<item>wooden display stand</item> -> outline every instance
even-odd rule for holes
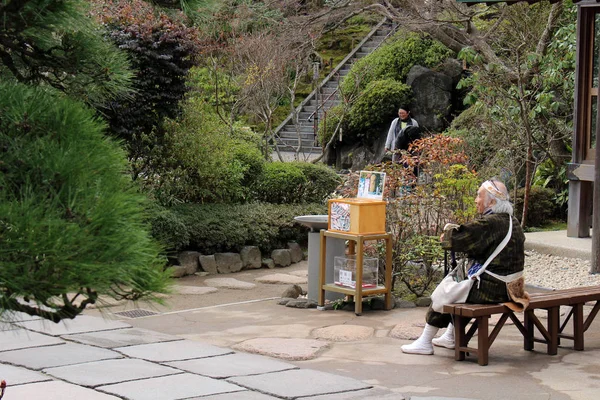
[[[391,283],[392,279],[392,248],[391,235],[387,233],[373,234],[359,234],[343,233],[326,230],[321,230],[320,235],[320,256],[319,293],[318,304],[321,308],[324,305],[325,291],[331,291],[345,294],[354,299],[355,305],[355,315],[361,315],[362,311],[362,303],[363,297],[381,294],[385,294],[385,309],[389,311],[392,307]],[[331,237],[349,241],[349,254],[356,254],[356,281],[355,288],[343,287],[330,283],[325,283],[326,269],[326,237]],[[386,254],[385,283],[383,287],[379,285],[374,288],[363,288],[363,264],[364,242],[373,240],[386,240]]]
[[[328,230],[342,233],[355,234],[382,234],[386,233],[385,227],[386,219],[386,202],[381,200],[366,199],[360,198],[344,198],[340,199],[332,199],[328,200]],[[339,211],[335,212],[336,206],[346,208],[347,215],[343,219],[344,223],[336,222],[336,216],[340,216]]]

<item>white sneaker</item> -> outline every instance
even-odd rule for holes
[[[432,339],[432,341],[433,345],[450,349],[454,349],[455,347],[455,342],[444,337],[444,336],[440,336],[442,337]]]
[[[434,350],[432,345],[425,343],[421,343],[420,344],[418,340],[410,344],[401,346],[401,351],[408,354],[413,354],[430,355],[434,354]]]

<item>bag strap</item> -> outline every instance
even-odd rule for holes
[[[487,267],[490,263],[504,248],[507,244],[511,237],[512,233],[512,216],[509,215],[509,224],[508,233],[502,241],[494,251],[488,258],[481,268],[471,277],[477,279],[479,288],[480,276],[485,271]]]

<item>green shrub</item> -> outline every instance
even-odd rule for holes
[[[254,195],[257,201],[261,201],[278,204],[289,203],[298,203],[302,202],[301,197],[302,190],[308,184],[307,179],[300,168],[294,163],[273,162],[265,164],[262,174],[258,178],[255,186]]]
[[[391,79],[385,80],[378,80],[370,82],[352,106],[348,115],[348,129],[345,133],[347,138],[353,141],[357,139],[365,143],[372,143],[379,135],[383,125],[387,125],[397,114],[397,111],[400,106],[409,103],[412,93],[411,88],[407,85]]]
[[[408,73],[414,65],[420,65],[431,68],[436,66],[452,55],[451,51],[439,42],[421,34],[400,31],[394,35],[391,42],[382,46],[368,55],[357,61],[342,82],[341,86],[344,93],[352,93],[357,90],[362,91],[368,84],[374,80],[392,79],[401,82],[405,82]]]
[[[530,190],[529,200],[527,221],[526,225],[529,227],[538,227],[544,225],[551,218],[555,211],[556,206],[554,202],[555,193],[550,189],[538,186],[532,186]],[[524,188],[522,188],[517,190],[517,197],[514,202],[515,208],[515,216],[520,220],[522,216],[524,192]]]
[[[179,120],[170,120],[166,122],[168,156],[157,162],[154,173],[149,175],[144,182],[145,188],[163,205],[170,205],[185,202],[246,202],[250,195],[250,187],[261,173],[264,159],[257,145],[259,139],[249,130],[236,125],[231,128],[222,122],[210,106],[198,99],[190,98],[183,104],[184,114]]]
[[[155,205],[148,211],[151,230],[151,235],[159,242],[163,244],[165,248],[172,249],[182,249],[187,247],[190,242],[190,233],[184,219],[177,213],[168,208]]]
[[[241,164],[243,173],[239,183],[241,186],[240,190],[246,199],[249,195],[249,190],[256,180],[262,173],[265,162],[263,155],[259,148],[254,144],[239,140],[231,142],[232,150],[232,158]]]
[[[307,203],[323,202],[335,189],[341,181],[335,171],[325,165],[302,162],[292,162],[288,163],[274,162],[265,164],[262,174],[258,177],[254,189],[255,200],[278,204]]]
[[[268,253],[276,248],[286,248],[288,241],[307,242],[307,229],[294,222],[294,216],[323,214],[327,212],[325,204],[282,205],[261,203],[242,204],[184,204],[167,209],[156,208],[151,218],[152,231],[156,239],[160,240],[166,249],[173,251],[193,249],[204,254],[212,254],[216,252],[239,251],[244,245],[254,245],[259,247],[263,253]]]
[[[329,141],[335,132],[341,118],[342,118],[344,111],[344,106],[340,104],[333,107],[327,110],[326,118],[321,118],[319,121],[319,125],[317,134],[318,136],[318,142],[324,147]],[[347,126],[347,118],[344,124],[344,121],[341,126],[344,132],[346,131],[345,127]]]
[[[307,181],[302,191],[301,196],[304,203],[320,203],[325,201],[334,191],[341,182],[341,178],[337,174],[332,168],[323,164],[316,164],[305,162],[295,162],[294,164],[301,170]]]

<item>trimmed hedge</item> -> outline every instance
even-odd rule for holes
[[[249,204],[186,204],[168,208],[156,208],[151,211],[150,221],[152,234],[168,251],[194,250],[206,254],[231,251],[238,252],[244,245],[257,245],[265,255],[277,248],[287,248],[288,241],[295,241],[306,244],[308,229],[296,223],[293,217],[304,215],[326,214],[327,210],[324,204],[280,205],[261,203],[251,203]]]
[[[319,203],[324,201],[336,188],[342,182],[333,169],[322,164],[315,164],[304,162],[292,162],[288,163],[274,162],[264,165],[262,173],[257,179],[254,189],[254,196],[256,200],[270,203],[281,204],[306,203]]]

